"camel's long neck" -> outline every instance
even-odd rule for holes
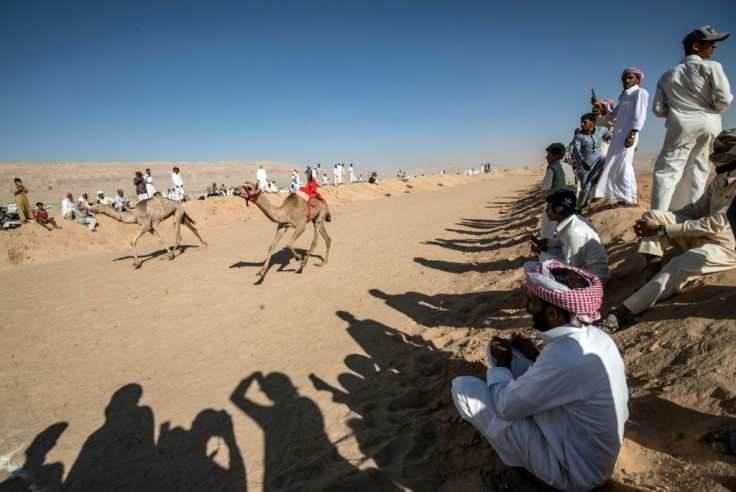
[[[255,200],[255,205],[259,207],[268,218],[274,222],[279,223],[284,221],[280,210],[272,205],[269,200],[262,196],[256,202]]]
[[[99,207],[95,210],[93,206],[91,209],[94,212],[103,214],[113,218],[121,222],[126,223],[138,223],[134,215],[130,213],[117,211],[109,207]]]

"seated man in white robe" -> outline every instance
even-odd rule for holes
[[[600,325],[614,332],[624,327],[637,314],[644,312],[658,301],[679,293],[686,284],[705,274],[736,268],[736,255],[734,239],[727,215],[728,210],[736,194],[736,128],[722,131],[714,142],[714,149],[709,158],[716,165],[716,176],[697,201],[673,212],[661,210],[649,210],[635,223],[634,230],[641,240],[637,251],[645,256],[650,276],[646,284],[623,301],[623,305],[611,309]],[[662,266],[662,257],[667,246],[673,243],[684,252],[670,260],[666,265]]]
[[[604,483],[614,468],[623,438],[624,424],[628,417],[628,393],[623,361],[615,344],[608,335],[590,324],[597,318],[603,295],[603,287],[598,277],[580,269],[567,267],[555,260],[526,264],[526,309],[532,317],[534,328],[542,332],[537,336],[547,344],[540,353],[530,340],[521,338],[517,331],[510,341],[494,337],[487,348],[490,365],[486,381],[470,376],[457,377],[452,383],[452,395],[460,414],[482,432],[504,463],[510,467],[493,477],[498,490],[530,471],[529,484],[535,478],[557,489],[568,491],[590,490]]]
[[[610,276],[608,257],[605,248],[595,227],[585,218],[575,214],[576,204],[576,198],[575,193],[569,190],[559,190],[546,198],[547,205],[546,212],[548,219],[557,224],[555,228],[555,237],[548,239],[533,239],[531,246],[533,252],[539,255],[540,261],[555,259],[568,266],[580,268],[597,276],[605,284]]]

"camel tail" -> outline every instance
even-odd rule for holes
[[[182,221],[184,225],[193,225],[196,223],[185,211]]]
[[[327,213],[325,217],[325,221],[327,222],[331,222],[331,214],[329,213]]]

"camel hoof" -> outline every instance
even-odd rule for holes
[[[304,258],[300,255],[295,255],[294,258],[296,261],[302,261],[303,259]]]
[[[141,263],[133,263],[133,268],[138,269],[141,267]]]
[[[319,266],[319,267],[323,266],[327,264],[327,262],[323,262],[321,263],[315,264],[315,266]]]

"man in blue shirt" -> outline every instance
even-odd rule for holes
[[[592,189],[598,182],[605,162],[606,156],[601,153],[602,141],[611,139],[611,132],[606,127],[595,126],[596,116],[592,113],[587,113],[581,117],[581,131],[576,134],[573,143],[573,155],[582,169],[580,176],[581,189],[578,198],[578,213],[587,205],[588,198]]]

